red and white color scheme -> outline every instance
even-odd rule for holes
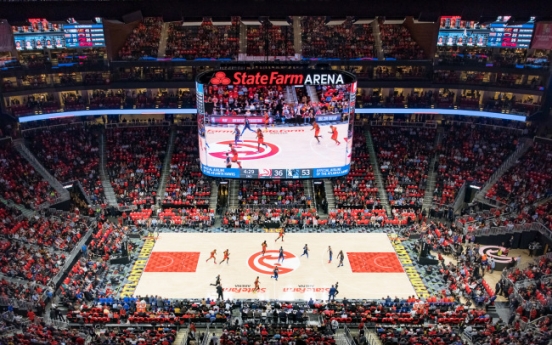
[[[331,285],[339,282],[339,296],[354,299],[376,299],[388,296],[407,297],[416,294],[386,234],[334,234],[330,233],[302,234],[290,233],[285,235],[285,241],[274,243],[278,233],[247,234],[212,233],[208,234],[192,233],[180,234],[162,233],[157,241],[136,289],[135,295],[159,295],[170,298],[192,298],[217,297],[214,285],[216,275],[220,274],[225,298],[249,298],[294,300],[314,298],[327,299]],[[341,249],[345,255],[344,266],[338,268],[338,254]],[[270,278],[275,265],[280,269],[278,282]],[[219,264],[226,249],[230,251],[230,262]],[[257,275],[260,280],[261,292],[252,292]],[[279,247],[284,249],[285,260],[278,262]],[[268,245],[265,255],[261,254],[261,243],[266,240]],[[329,263],[328,245],[333,248],[333,261]],[[309,248],[309,258],[302,256],[305,243]],[[217,265],[212,259],[206,262],[215,248]]]
[[[334,125],[337,129],[339,145],[331,139],[332,135],[329,125],[320,124],[321,143],[319,144],[314,136],[315,130],[311,131],[312,126],[284,127],[269,127],[266,132],[263,125],[251,125],[252,129],[262,128],[266,146],[257,144],[256,133],[246,129],[236,147],[243,169],[273,169],[277,168],[290,169],[303,169],[327,167],[340,167],[349,165],[351,160],[352,141],[348,139],[348,122]],[[234,145],[234,126],[222,127],[206,126],[206,132],[205,139],[199,137],[203,147],[200,151],[200,162],[206,166],[217,168],[222,168],[226,167],[225,159],[226,153],[230,151],[229,144]],[[243,125],[239,126],[240,134],[243,130]],[[205,140],[208,145],[203,145]]]

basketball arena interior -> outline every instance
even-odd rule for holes
[[[448,345],[551,344],[552,335],[552,96],[551,91],[552,10],[544,2],[400,0],[377,3],[353,0],[227,0],[31,1],[0,1],[0,344],[347,345]]]

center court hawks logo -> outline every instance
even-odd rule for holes
[[[268,275],[272,275],[275,267],[278,266],[279,268],[279,275],[287,274],[297,269],[300,265],[300,260],[293,254],[284,250],[285,261],[278,263],[279,250],[266,250],[264,257],[261,252],[256,253],[251,256],[248,260],[248,264],[250,268],[259,273]]]
[[[217,71],[210,81],[211,84],[216,85],[229,85],[231,82],[230,78],[227,77],[225,73],[226,72],[218,72]]]
[[[267,147],[261,145],[259,153],[257,150],[257,141],[251,140],[245,140],[236,146],[232,146],[238,151],[239,160],[252,160],[266,158],[271,157],[275,155],[279,152],[279,148],[275,145],[270,143],[265,142]],[[209,155],[217,158],[224,159],[226,158],[226,155],[229,151],[229,144],[234,144],[233,140],[218,142],[214,144],[210,144]]]

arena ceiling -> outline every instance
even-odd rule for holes
[[[153,0],[149,1],[140,0],[136,1],[54,1],[0,2],[0,17],[12,21],[23,21],[28,18],[46,18],[50,20],[62,20],[72,17],[79,19],[88,19],[92,17],[101,17],[121,20],[124,15],[140,10],[144,16],[162,16],[167,21],[179,20],[183,18],[204,16],[219,17],[239,16],[253,18],[260,16],[268,16],[282,18],[286,16],[307,15],[341,17],[350,16],[367,17],[384,16],[397,19],[407,16],[412,16],[424,21],[434,21],[439,15],[460,15],[470,20],[477,20],[482,16],[512,15],[523,18],[533,16],[543,19],[550,19],[552,15],[552,7],[549,2],[541,0],[415,0],[248,0]]]

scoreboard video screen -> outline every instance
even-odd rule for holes
[[[103,23],[87,24],[80,24],[73,21],[70,23],[51,23],[44,19],[29,19],[29,25],[23,26],[12,26],[13,33],[16,49],[20,51],[27,51],[49,49],[80,48],[105,47],[105,40],[103,27]]]
[[[323,178],[348,175],[351,161],[356,78],[348,72],[332,71],[263,70],[255,71],[233,71],[211,71],[198,76],[197,82],[199,141],[201,170],[206,175],[215,177],[257,179]],[[311,98],[319,98],[308,103],[299,97],[294,103],[285,98],[292,92],[298,95],[310,94]]]
[[[480,23],[473,21],[468,21],[462,20],[460,16],[448,16],[446,17],[441,17],[437,45],[440,46],[462,46],[514,48],[529,48],[535,24],[534,22],[535,18],[533,17],[526,23],[510,23],[511,16],[499,16],[494,22],[488,23]]]

